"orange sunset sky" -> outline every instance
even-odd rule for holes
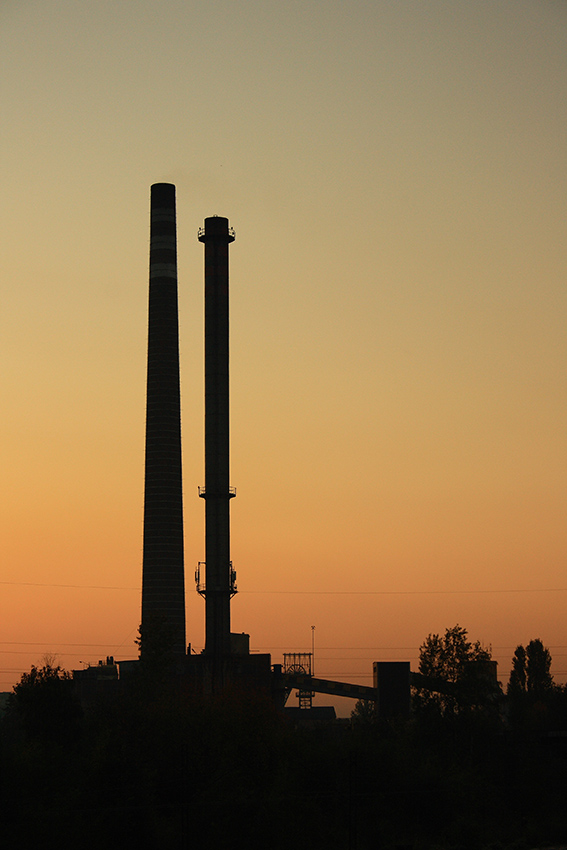
[[[194,591],[193,569],[204,558],[203,447],[203,248],[195,236],[206,215],[227,215],[238,236],[231,248],[231,402],[232,554],[240,591],[232,603],[232,630],[251,633],[251,648],[282,660],[282,652],[309,650],[314,624],[317,675],[370,684],[373,660],[410,659],[414,670],[423,638],[458,623],[492,649],[505,682],[514,647],[538,636],[551,648],[555,681],[567,682],[566,286],[567,4],[558,0],[350,0],[80,0],[4,0],[0,5],[1,328],[0,690],[6,691],[47,652],[71,669],[107,656],[133,658],[140,613],[150,183],[168,181],[177,185],[188,641],[199,651],[204,641],[204,602]]]

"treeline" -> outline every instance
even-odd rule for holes
[[[162,681],[158,688],[142,676],[129,690],[80,707],[71,680],[62,668],[48,664],[32,670],[15,689],[10,708],[0,727],[0,796],[3,841],[23,847],[134,848],[207,848],[369,850],[481,848],[526,850],[566,842],[567,753],[561,737],[548,737],[546,724],[512,724],[500,714],[507,696],[497,710],[491,701],[420,703],[416,692],[411,719],[385,721],[372,716],[314,728],[294,727],[261,694],[233,692],[215,700],[197,700],[181,687]],[[464,629],[442,637],[432,636],[423,645],[424,666],[450,658],[453,646],[465,651],[464,667],[482,647],[470,643]],[[526,647],[526,680],[519,674],[520,699],[529,699]],[[450,674],[457,680],[462,671],[457,663]]]
[[[555,685],[551,671],[552,655],[539,638],[531,640],[526,647],[519,645],[514,653],[509,681],[505,692],[496,676],[496,666],[492,661],[491,648],[469,640],[467,630],[457,625],[446,630],[444,635],[430,634],[420,648],[419,672],[428,678],[448,683],[452,689],[447,692],[417,688],[413,695],[413,710],[421,723],[441,718],[445,720],[468,714],[477,716],[485,721],[490,718],[495,728],[500,731],[539,735],[552,732],[567,732],[567,686]]]

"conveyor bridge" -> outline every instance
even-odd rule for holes
[[[290,690],[295,689],[351,698],[376,701],[377,699],[377,689],[366,686],[322,679],[299,673],[283,673],[282,675],[284,686]]]

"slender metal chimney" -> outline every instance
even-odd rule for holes
[[[142,604],[141,656],[184,656],[186,650],[185,613],[180,398],[176,221],[175,185],[160,182],[151,186],[151,201],[147,394]]]
[[[206,504],[206,545],[205,578],[203,582],[199,570],[197,576],[198,590],[206,598],[206,630],[205,653],[216,658],[227,656],[231,652],[230,625],[230,600],[236,591],[235,575],[230,558],[230,499],[236,494],[229,484],[229,301],[228,246],[236,237],[226,217],[205,218],[204,228],[199,230],[198,239],[205,244],[205,488],[199,491]]]

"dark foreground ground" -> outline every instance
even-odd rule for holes
[[[0,726],[0,815],[3,846],[54,848],[168,848],[262,848],[266,850],[338,850],[490,848],[494,850],[567,847],[567,739],[549,736],[541,729],[503,730],[500,724],[473,716],[449,722],[416,720],[401,724],[340,724],[311,728],[293,728],[262,699],[236,694],[217,702],[197,703],[181,693],[156,696],[141,691],[79,712],[74,705],[50,706],[37,717],[7,716]]]

